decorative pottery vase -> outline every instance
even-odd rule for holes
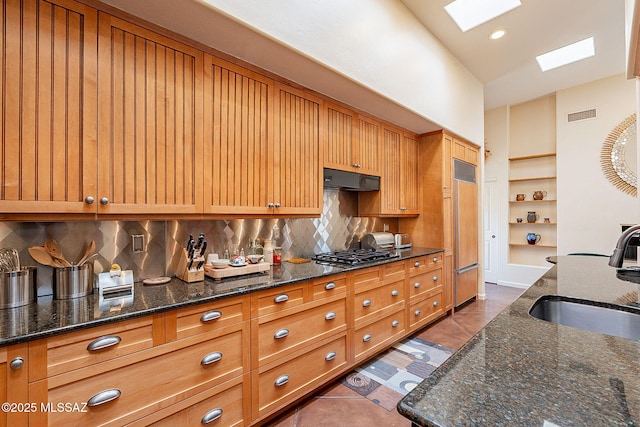
[[[530,223],[534,223],[538,220],[539,216],[535,211],[529,211],[527,217],[527,222]]]
[[[531,245],[535,245],[536,244],[540,241],[541,237],[541,235],[540,234],[532,233],[528,233],[527,236],[527,243]]]
[[[536,200],[541,200],[548,195],[546,191],[534,191],[533,195],[533,199]]]

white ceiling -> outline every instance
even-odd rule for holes
[[[485,109],[524,102],[563,89],[625,72],[625,13],[624,0],[522,0],[522,6],[464,33],[458,27],[443,8],[453,0],[401,0],[414,14],[485,86]],[[538,67],[535,56],[586,38],[594,35],[596,56],[544,73]],[[497,28],[505,28],[509,32],[504,38],[494,41],[489,40],[488,35]]]
[[[463,34],[443,8],[450,0],[395,0],[402,2],[464,65],[485,87],[485,109],[516,104],[552,93],[558,90],[625,72],[624,0],[522,0],[522,6]],[[224,16],[203,5],[200,0],[101,0],[106,3],[193,39],[260,66],[285,77],[418,133],[426,132],[441,128],[426,118],[334,71],[268,37],[248,28],[229,16]],[[595,36],[596,56],[564,67],[541,73],[534,56],[590,36]],[[497,41],[489,41],[488,34],[498,26],[508,29],[507,37]]]

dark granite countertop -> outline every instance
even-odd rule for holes
[[[607,266],[608,258],[583,256],[565,256],[553,267],[431,375],[400,401],[398,411],[418,425],[429,426],[589,426],[640,425],[640,341],[616,337],[555,324],[531,317],[528,312],[537,299],[544,295],[559,295],[619,305],[638,300],[638,285],[617,279],[615,268]]]
[[[81,329],[174,309],[213,301],[271,288],[343,273],[350,270],[378,265],[426,255],[442,251],[436,248],[416,248],[397,250],[398,257],[387,260],[355,267],[348,266],[334,267],[311,262],[300,264],[293,264],[285,262],[278,266],[273,266],[268,273],[243,276],[216,281],[208,278],[200,282],[186,283],[174,277],[169,283],[163,285],[147,286],[140,282],[135,284],[133,297],[109,304],[101,303],[97,291],[86,297],[63,300],[54,300],[51,296],[38,298],[37,302],[20,307],[0,310],[0,347]]]

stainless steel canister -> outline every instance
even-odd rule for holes
[[[37,284],[36,277],[37,267],[24,267],[19,270],[7,272],[0,272],[0,309],[17,307],[31,303],[36,301],[37,296],[37,292],[36,288]]]
[[[88,295],[93,292],[94,282],[93,263],[87,263],[79,266],[75,266],[55,268],[53,279],[53,291],[54,299],[66,299],[75,298]]]

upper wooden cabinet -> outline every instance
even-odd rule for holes
[[[347,109],[331,104],[326,102],[325,106],[326,120],[326,138],[324,154],[324,167],[379,176],[381,172],[381,151],[382,147],[381,126],[378,122]]]
[[[383,132],[383,143],[382,154],[384,161],[379,192],[365,192],[359,193],[359,216],[415,216],[419,214],[418,191],[418,148],[416,139],[411,135],[399,129],[384,125]]]
[[[270,123],[274,100],[274,82],[258,74],[207,55],[205,59],[204,88],[204,139],[205,213],[219,213],[238,214],[240,209],[245,214],[270,214],[272,210],[268,206],[270,201],[268,183],[273,172],[270,166]]]
[[[3,133],[0,143],[0,213],[61,213],[95,211],[95,207],[88,207],[83,200],[87,194],[95,194],[96,180],[96,54],[96,37],[97,15],[94,9],[68,1],[49,2],[34,0],[14,1],[4,0],[0,20],[3,48],[0,70],[4,84],[0,86],[1,107],[0,120]]]
[[[478,147],[472,145],[455,137],[450,137],[452,140],[452,157],[477,166],[478,164],[478,157],[479,151]]]
[[[322,195],[323,191],[322,172],[321,132],[323,128],[321,113],[322,101],[314,96],[288,86],[277,84],[274,126],[274,141],[271,153],[272,158],[269,162],[273,168],[268,187],[274,189],[270,194],[269,206],[273,208],[273,214],[318,215],[322,212]]]
[[[99,214],[184,214],[203,213],[202,112],[202,86],[203,52],[116,18],[101,13],[99,17],[98,134],[98,187],[95,193],[86,195],[94,198]]]

